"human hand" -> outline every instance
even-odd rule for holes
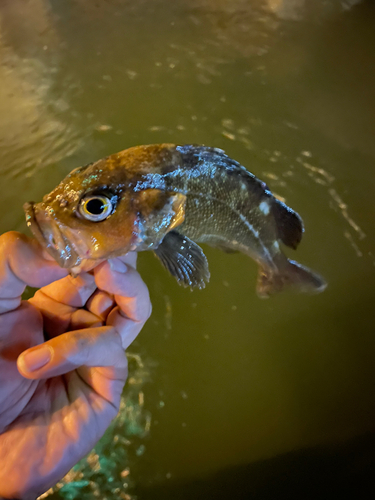
[[[120,398],[127,375],[127,361],[124,351],[140,331],[152,311],[147,288],[135,268],[136,253],[102,263],[90,273],[83,273],[74,279],[48,257],[36,241],[14,232],[0,236],[0,497],[33,500],[52,486],[95,446],[119,410]],[[29,301],[20,301],[26,285],[41,288]]]

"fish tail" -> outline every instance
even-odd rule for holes
[[[326,288],[327,284],[325,280],[318,274],[303,266],[297,262],[286,259],[282,267],[275,270],[263,267],[259,268],[258,280],[256,289],[259,297],[266,298],[273,294],[282,290],[287,287],[295,289],[297,292],[308,293],[320,293]]]

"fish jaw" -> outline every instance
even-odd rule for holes
[[[139,234],[139,230],[135,223],[131,236],[126,238],[124,242],[111,252],[103,251],[98,238],[91,234],[91,237],[81,229],[69,227],[61,222],[58,218],[55,219],[51,213],[51,207],[41,203],[35,204],[30,202],[24,204],[23,208],[25,212],[27,225],[30,229],[37,240],[47,251],[62,268],[69,269],[73,276],[77,276],[80,272],[86,272],[92,269],[102,262],[107,259],[124,255],[130,251],[137,251],[142,250],[143,241]]]
[[[57,262],[61,267],[70,269],[80,265],[82,260],[77,251],[69,240],[64,234],[56,222],[41,205],[30,202],[24,204],[23,208],[25,212],[27,225],[30,229],[37,240]]]

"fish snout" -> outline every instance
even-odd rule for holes
[[[80,264],[81,260],[79,256],[68,239],[63,233],[56,222],[48,212],[42,203],[36,204],[30,202],[23,205],[26,216],[26,221],[28,226],[37,240],[48,252],[62,268],[71,268]]]

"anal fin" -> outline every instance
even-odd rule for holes
[[[210,277],[207,259],[201,248],[194,242],[185,236],[175,231],[170,231],[164,238],[159,246],[154,252],[166,269],[177,279],[178,283],[185,287],[196,288],[204,288]]]

